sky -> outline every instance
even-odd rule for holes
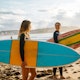
[[[80,27],[80,0],[0,0],[0,31],[3,30],[19,30],[21,23],[24,20],[30,20],[32,23],[32,29],[46,28],[47,26],[47,28],[52,27],[54,26],[55,22],[59,22],[63,25],[61,26],[68,26],[68,27],[72,26],[76,26]]]

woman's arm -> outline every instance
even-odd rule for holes
[[[25,36],[26,35],[22,34],[20,36],[20,54],[22,62],[24,62],[24,51],[25,39],[24,41]]]
[[[56,43],[60,42],[58,40],[58,36],[57,32],[54,32],[54,34],[53,38],[55,43]]]

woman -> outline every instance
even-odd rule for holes
[[[53,38],[55,43],[56,43],[60,42],[58,40],[59,32],[61,24],[58,22],[56,22],[55,25],[55,29],[56,29],[54,33],[53,34]],[[65,79],[65,77],[63,75],[63,67],[59,67],[60,75],[60,79]],[[56,74],[56,72],[57,68],[53,68],[53,72],[54,74],[53,78],[56,79],[57,79]]]
[[[25,68],[26,65],[27,65],[27,63],[25,63],[25,61],[24,61],[24,55],[25,53],[24,53],[24,45],[25,45],[25,40],[30,39],[30,36],[29,33],[31,29],[31,22],[27,20],[24,20],[21,25],[21,27],[20,27],[20,31],[19,31],[19,38],[20,38],[20,56],[21,56],[21,60],[22,60],[21,68],[22,68],[22,80],[34,80],[35,76],[36,76],[36,71],[35,68]],[[30,79],[28,75],[29,75],[29,73],[31,73]],[[28,79],[29,78],[29,79]]]

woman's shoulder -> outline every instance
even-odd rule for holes
[[[20,37],[25,37],[25,35],[26,34],[22,33],[21,32]]]
[[[19,37],[20,38],[24,38],[25,40],[30,38],[31,37],[27,34],[23,33],[21,33]]]
[[[25,34],[23,33],[21,33],[20,36],[25,36]]]

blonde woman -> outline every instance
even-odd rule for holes
[[[25,40],[29,39],[30,37],[29,33],[31,30],[31,22],[27,20],[24,20],[21,24],[20,31],[19,31],[20,45],[20,54],[22,62],[21,66],[22,70],[22,80],[34,80],[35,76],[36,76],[36,72],[35,68],[26,68],[24,67],[28,64],[26,62],[25,64],[24,57],[24,53],[25,55],[24,50]],[[29,79],[28,78],[29,73],[31,73],[31,75]]]

